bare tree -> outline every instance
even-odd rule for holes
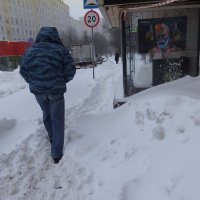
[[[96,53],[98,56],[107,55],[108,53],[109,45],[108,41],[105,36],[101,33],[98,32],[94,34],[94,45]]]
[[[105,21],[104,20],[103,27],[102,25],[105,34],[108,35],[109,39],[108,41],[109,43],[110,49],[112,49],[112,51],[116,51],[120,52],[121,50],[121,32],[120,28],[113,28]]]
[[[90,43],[91,41],[91,39],[88,35],[86,31],[84,31],[84,33],[81,39],[81,42],[84,43]]]
[[[113,48],[117,51],[120,52],[121,50],[121,35],[120,28],[111,28],[110,30],[109,28],[110,36],[111,36],[110,39],[110,43]]]

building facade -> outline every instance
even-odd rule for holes
[[[64,34],[64,33],[69,31],[70,25],[70,21],[69,6],[65,4],[62,0],[4,0],[0,0],[0,41],[30,41],[34,39],[39,30],[42,26],[56,26],[60,34]]]

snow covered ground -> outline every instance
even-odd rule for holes
[[[121,64],[117,65],[111,59],[102,65],[95,68],[95,81],[92,77],[92,69],[86,69],[78,70],[74,80],[67,84],[68,90],[65,95],[66,107],[65,140],[64,156],[60,163],[55,166],[50,156],[50,147],[42,121],[42,113],[33,96],[29,91],[27,85],[20,76],[18,70],[11,72],[0,72],[0,200],[78,200],[199,200],[200,193],[199,189],[200,181],[200,159],[198,153],[200,149],[200,77],[193,78],[188,76],[184,78],[146,90],[126,99],[127,103],[117,109],[113,110],[113,99],[122,97],[122,69]]]

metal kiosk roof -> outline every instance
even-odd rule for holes
[[[125,11],[134,10],[138,10],[142,11],[146,10],[165,9],[185,8],[189,8],[200,7],[200,0],[98,0],[99,8],[103,16],[110,22],[113,27],[119,27],[120,25],[120,18],[121,14]]]

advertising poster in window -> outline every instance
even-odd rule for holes
[[[173,52],[182,51],[186,48],[187,26],[187,17],[185,16],[182,16],[178,17],[160,18],[144,19],[138,20],[139,53],[155,53],[163,51],[169,53]]]

